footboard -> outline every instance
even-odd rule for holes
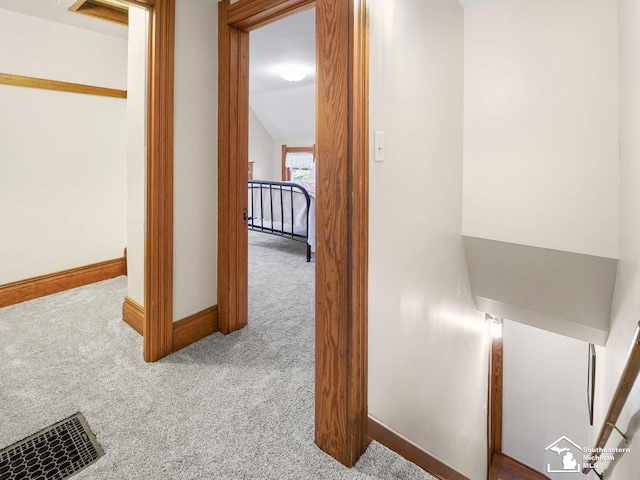
[[[311,248],[309,244],[309,214],[311,199],[307,190],[299,184],[288,182],[249,180],[248,185],[249,204],[247,224],[249,230],[280,236],[296,241],[306,243],[307,249],[307,263],[311,258]]]

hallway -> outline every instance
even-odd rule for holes
[[[313,296],[302,302],[272,279],[274,275],[283,276],[292,289],[312,286],[314,265],[305,263],[303,245],[256,234],[250,245],[251,265],[258,265],[250,274],[250,323],[245,329],[225,337],[218,332],[156,363],[145,364],[140,355],[142,338],[121,320],[121,306],[126,293],[126,277],[120,277],[0,310],[0,379],[0,402],[4,428],[0,429],[0,447],[4,447],[79,411],[83,413],[107,455],[74,479],[251,479],[367,479],[431,479],[430,475],[378,444],[373,443],[355,468],[350,471],[320,451],[313,442]]]

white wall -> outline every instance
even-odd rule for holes
[[[605,349],[598,349],[598,362],[596,404],[596,426],[592,433],[594,440],[603,421],[617,383],[621,375],[640,314],[640,224],[637,219],[640,208],[640,125],[640,4],[635,0],[620,0],[620,94],[620,145],[621,201],[620,258],[612,312],[610,333]],[[637,477],[637,473],[640,469],[640,435],[636,434],[630,446],[632,452],[622,457],[609,478],[613,480],[624,480]],[[637,382],[618,423],[623,431],[627,430],[630,417],[640,410],[640,384]],[[621,438],[614,432],[608,446],[617,446]]]
[[[127,67],[127,42],[124,40],[53,22],[39,18],[21,14],[8,10],[0,9],[2,25],[0,32],[0,40],[5,47],[0,52],[0,64],[3,73],[10,73],[119,89],[126,89],[127,81],[126,73]],[[16,48],[6,48],[10,45]]]
[[[121,257],[126,243],[126,100],[97,96],[0,85],[0,202],[3,206],[0,211],[0,284]],[[0,9],[0,72],[122,89],[127,89],[127,41]]]
[[[273,179],[280,181],[282,180],[282,149],[283,145],[287,145],[289,147],[313,147],[315,144],[315,139],[311,138],[306,140],[294,139],[275,139],[273,146],[273,164],[272,169],[273,175]]]
[[[146,122],[147,66],[148,15],[146,9],[129,6],[129,16],[127,106],[127,260],[128,296],[140,304],[144,306],[144,267],[145,223],[146,147]]]
[[[217,77],[217,0],[176,0],[175,77],[174,228],[174,322],[217,304]]]
[[[465,109],[463,231],[465,235],[617,259],[619,220],[618,117],[617,6],[616,0],[495,0],[465,10]]]
[[[249,110],[249,161],[254,163],[253,178],[257,180],[270,180],[278,178],[273,171],[273,156],[274,142],[262,123],[251,107]]]
[[[370,165],[369,392],[369,413],[381,422],[470,478],[475,480],[486,477],[486,417],[488,349],[489,342],[482,315],[475,311],[470,293],[461,234],[462,196],[463,76],[463,11],[456,0],[376,0],[371,3],[371,67],[370,118],[372,131],[384,131],[386,144],[385,162]]]
[[[565,480],[567,473],[546,473],[548,464],[557,460],[554,452],[545,452],[545,448],[564,435],[582,447],[588,446],[589,419],[587,405],[587,369],[588,343],[504,319],[503,326],[504,358],[503,365],[503,452],[555,480]],[[575,459],[582,463],[582,458]]]

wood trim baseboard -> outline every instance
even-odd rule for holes
[[[172,327],[172,352],[177,351],[217,331],[218,331],[218,306],[215,305],[206,309],[196,313],[174,323]],[[123,306],[123,321],[143,336],[144,320],[144,308],[130,297],[126,297]]]
[[[18,281],[0,286],[0,307],[5,307],[59,292],[119,276],[126,275],[126,262],[124,258],[111,260],[49,274]]]
[[[127,94],[126,90],[114,89],[74,83],[17,75],[5,73],[0,73],[0,84],[23,87],[50,90],[110,97],[126,99]]]
[[[123,320],[137,332],[141,335],[143,335],[144,318],[144,308],[138,303],[134,300],[127,296],[124,301],[122,310]]]
[[[513,458],[497,451],[492,458],[490,472],[488,476],[489,480],[552,480],[548,476]]]
[[[218,310],[216,305],[194,314],[173,324],[172,345],[172,351],[174,352],[183,348],[217,331],[218,331]]]
[[[374,440],[397,453],[409,461],[419,466],[432,475],[442,480],[468,480],[470,479],[431,455],[406,439],[371,417],[368,417],[368,436],[370,440]]]

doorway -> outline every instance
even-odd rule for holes
[[[173,163],[174,48],[175,28],[175,0],[122,0],[127,4],[143,7],[148,11],[148,30],[147,63],[148,67],[146,116],[147,126],[144,263],[144,311],[138,314],[142,318],[143,356],[145,361],[154,362],[171,353],[173,338]]]
[[[254,326],[274,323],[268,330],[270,335],[287,322],[297,323],[300,328],[295,332],[299,339],[288,343],[290,353],[297,352],[300,358],[313,358],[314,296],[315,269],[311,258],[315,245],[315,165],[314,161],[316,82],[315,8],[273,22],[250,32],[248,139],[248,199],[247,216],[249,264],[249,320]],[[288,335],[280,333],[276,340],[293,339]],[[314,370],[311,362],[308,370]]]
[[[320,448],[347,466],[353,466],[367,446],[367,327],[368,161],[368,41],[366,0],[347,2],[336,0],[240,0],[233,4],[224,0],[219,5],[219,199],[218,302],[220,331],[229,333],[244,327],[248,322],[247,219],[249,75],[249,31],[316,6],[317,96],[316,156],[317,160],[316,268],[315,347],[316,351],[315,398],[315,441]]]

